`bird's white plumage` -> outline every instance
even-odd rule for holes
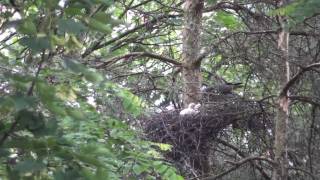
[[[184,109],[180,111],[180,115],[182,116],[195,114],[199,113],[199,109],[201,105],[201,104],[190,103],[187,108]]]
[[[199,109],[201,106],[201,104],[199,103],[195,105],[194,108],[195,110],[199,111]]]

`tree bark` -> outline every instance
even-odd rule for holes
[[[275,139],[274,147],[275,153],[275,162],[273,171],[272,180],[288,180],[288,169],[287,146],[287,133],[289,117],[289,97],[288,99],[289,93],[287,89],[285,92],[281,92],[278,98],[277,111],[276,115]],[[290,80],[290,76],[289,53],[289,32],[285,29],[286,21],[284,17],[278,17],[279,19],[281,30],[279,34],[278,43],[278,47],[281,53],[281,57],[279,65],[279,74],[278,78],[280,89],[283,89]],[[280,2],[280,6],[284,4],[285,0]]]
[[[184,13],[184,28],[182,34],[182,38],[183,46],[182,53],[183,67],[182,71],[183,89],[183,103],[184,107],[193,102],[196,103],[200,101],[201,96],[200,91],[201,81],[201,77],[200,68],[201,62],[197,62],[198,57],[200,53],[200,43],[201,25],[202,13],[204,4],[202,0],[185,0],[183,5]]]
[[[182,40],[183,44],[182,51],[182,70],[183,92],[183,106],[186,107],[191,103],[196,103],[200,102],[201,96],[200,90],[201,84],[201,74],[200,69],[201,63],[198,59],[200,55],[200,38],[202,26],[201,19],[202,21],[202,14],[204,6],[203,0],[185,0],[183,5],[184,15],[184,27],[182,31]],[[197,153],[192,157],[192,166],[202,175],[208,174],[210,171],[210,164],[206,155],[208,154],[206,144],[201,143]]]

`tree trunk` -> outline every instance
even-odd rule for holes
[[[284,94],[280,94],[278,98],[278,106],[276,115],[275,140],[274,148],[275,152],[275,163],[273,171],[272,180],[288,180],[288,169],[287,146],[287,132],[289,117],[289,101],[288,96],[289,92],[285,92]],[[280,27],[281,25],[281,30],[279,34],[278,45],[278,49],[279,47],[281,53],[281,57],[279,65],[279,84],[280,90],[286,85],[290,78],[289,54],[289,33],[285,28],[286,22],[283,17],[279,17]],[[283,0],[280,5],[282,5],[285,0]]]
[[[192,103],[196,103],[200,102],[201,96],[200,90],[201,84],[201,73],[200,71],[201,61],[197,61],[200,54],[200,42],[202,13],[204,5],[203,0],[185,0],[183,5],[184,15],[184,27],[182,33],[182,40],[183,44],[182,55],[183,64],[182,69],[183,91],[183,106],[185,107]],[[209,163],[207,156],[207,149],[206,144],[201,143],[198,152],[192,158],[192,166],[202,175],[208,174],[210,170]]]
[[[184,85],[183,90],[183,104],[185,107],[189,104],[193,102],[195,103],[199,102],[201,97],[200,90],[201,83],[200,62],[196,62],[199,55],[200,49],[200,44],[201,24],[203,5],[203,0],[186,0],[183,5],[184,13],[184,27],[182,37],[183,47],[182,51],[183,66],[182,73],[182,77]]]

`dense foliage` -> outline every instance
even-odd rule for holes
[[[142,100],[124,88],[106,79],[104,75],[91,68],[86,67],[79,60],[79,51],[87,46],[85,39],[100,34],[104,36],[111,36],[112,28],[122,23],[113,18],[114,8],[109,7],[113,2],[108,0],[98,1],[57,1],[37,0],[33,1],[2,1],[0,6],[1,16],[1,91],[0,108],[1,112],[0,133],[1,158],[0,177],[7,179],[120,179],[136,179],[140,178],[153,179],[159,176],[165,179],[181,179],[170,165],[161,160],[161,156],[153,147],[158,145],[141,139],[136,132],[126,123],[126,119],[120,119],[116,114],[117,108],[116,103],[123,108],[123,112],[134,117],[141,113],[141,108],[145,105]],[[114,103],[114,106],[103,106],[109,103]],[[91,99],[96,99],[95,103]]]

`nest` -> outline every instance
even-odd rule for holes
[[[145,129],[148,139],[157,142],[169,144],[173,146],[172,151],[166,154],[167,158],[177,165],[177,167],[185,173],[190,173],[190,169],[196,171],[192,174],[205,174],[210,172],[210,163],[208,159],[208,156],[210,152],[210,144],[221,131],[227,128],[239,128],[257,132],[271,125],[267,123],[263,105],[253,101],[246,100],[235,94],[229,94],[227,95],[210,95],[203,99],[198,113],[186,115],[182,116],[179,114],[180,110],[169,111],[165,111],[153,115],[145,120]]]

